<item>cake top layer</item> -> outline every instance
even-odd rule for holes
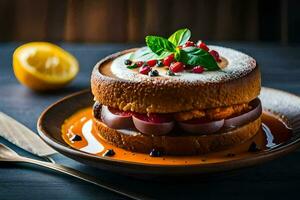
[[[111,62],[110,70],[113,75],[117,78],[125,80],[137,82],[146,80],[151,81],[155,81],[159,79],[166,79],[163,81],[173,81],[192,82],[215,83],[236,79],[246,75],[252,71],[256,66],[256,61],[251,57],[241,52],[228,48],[217,46],[209,46],[209,49],[214,50],[218,52],[220,56],[222,61],[217,64],[221,68],[215,71],[205,71],[199,74],[197,73],[192,73],[190,69],[187,69],[177,73],[173,76],[167,75],[167,67],[156,67],[152,68],[159,72],[159,75],[154,77],[149,76],[139,73],[137,69],[129,69],[125,63],[125,60],[130,58],[130,57],[133,52],[127,53],[116,58]]]
[[[92,74],[91,83],[92,91],[96,100],[105,105],[116,108],[120,110],[141,113],[169,113],[216,108],[247,103],[257,97],[261,88],[260,79],[260,73],[255,60],[249,56],[233,49],[216,46],[207,46],[201,39],[196,42],[190,40],[191,36],[190,30],[186,29],[180,29],[167,38],[157,36],[149,35],[144,38],[147,46],[137,49],[131,49],[116,53],[101,60],[95,67]]]

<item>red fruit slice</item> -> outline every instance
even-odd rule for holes
[[[138,67],[142,67],[144,64],[144,62],[143,61],[140,61],[136,62],[136,64]]]
[[[174,127],[174,123],[175,122],[171,121],[170,117],[161,116],[154,114],[148,116],[145,114],[136,114],[132,117],[133,121],[133,122],[137,130],[138,130],[142,133],[148,135],[165,135],[170,132],[173,128]]]
[[[166,114],[158,114],[154,113],[146,114],[135,113],[134,116],[144,121],[156,123],[160,123],[169,122],[173,120],[172,115]]]
[[[217,62],[221,62],[221,60],[218,52],[214,50],[211,50],[209,53],[213,56],[216,61]]]
[[[163,62],[164,66],[170,66],[171,64],[174,60],[174,54],[172,54],[163,59]]]
[[[151,70],[152,69],[148,66],[144,66],[140,68],[139,71],[141,74],[148,75],[148,74]]]
[[[176,62],[174,63],[170,66],[170,70],[175,73],[180,72],[184,70],[184,64],[180,62]]]
[[[184,46],[185,47],[195,46],[194,42],[190,41],[187,41]]]
[[[121,111],[117,109],[112,108],[108,108],[108,107],[103,105],[101,111],[101,121],[109,127],[115,129],[121,129],[132,128],[133,126],[132,118],[132,114],[131,112]]]
[[[231,118],[225,119],[224,123],[224,127],[231,127],[231,128],[245,124],[246,124],[258,118],[262,113],[262,108],[261,103],[259,99],[255,99],[248,104],[253,108],[249,111],[238,116],[237,116]]]
[[[147,61],[148,66],[153,67],[157,64],[157,60],[151,60]]]
[[[200,66],[197,66],[193,68],[192,71],[194,73],[203,73],[205,71],[204,67]]]
[[[216,121],[209,121],[209,122],[201,120],[202,119],[194,119],[183,122],[178,122],[180,127],[187,132],[194,134],[200,135],[204,135],[211,134],[215,132],[216,132],[222,128],[224,123],[224,119]]]
[[[209,51],[209,49],[206,44],[202,41],[201,40],[197,42],[197,47],[202,49],[206,51]]]

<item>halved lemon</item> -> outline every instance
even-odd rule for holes
[[[75,57],[61,48],[53,44],[45,42],[31,42],[18,47],[15,51],[13,55],[13,65],[14,73],[19,82],[24,85],[34,90],[41,91],[61,88],[73,80],[76,76],[79,70],[78,62]]]

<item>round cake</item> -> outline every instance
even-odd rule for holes
[[[176,155],[189,155],[206,153],[223,149],[243,142],[254,136],[260,128],[261,105],[258,96],[261,88],[260,73],[255,59],[241,52],[228,48],[217,46],[207,46],[202,40],[196,44],[188,40],[181,44],[176,40],[172,40],[172,35],[168,40],[174,43],[174,45],[162,38],[153,36],[153,38],[146,38],[147,47],[131,49],[116,53],[105,58],[96,64],[92,73],[91,86],[95,101],[94,110],[94,125],[103,139],[116,146],[133,151],[147,153],[155,151],[161,154]]]

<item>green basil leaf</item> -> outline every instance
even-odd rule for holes
[[[164,58],[173,53],[171,52],[165,52],[163,53],[159,56],[154,53],[147,47],[143,47],[141,48],[140,48],[131,54],[129,58],[130,60],[135,62],[138,61],[146,61],[154,59],[159,60]]]
[[[134,63],[135,64],[127,66],[128,69],[133,69],[138,67],[138,65]]]
[[[176,46],[179,46],[184,44],[188,41],[191,36],[191,31],[188,29],[181,29],[177,31],[171,35],[168,39],[168,40]]]
[[[146,39],[146,43],[147,45],[151,50],[153,52],[159,56],[165,53],[166,52],[175,52],[176,50],[176,46],[172,43],[166,39],[162,37],[156,36],[147,36]]]
[[[194,47],[188,47],[181,49],[179,55],[178,53],[177,58],[179,61],[189,65],[195,66],[200,65],[206,68],[206,69],[210,71],[212,70],[216,70],[220,69],[217,64],[214,58],[206,51],[202,49]]]

